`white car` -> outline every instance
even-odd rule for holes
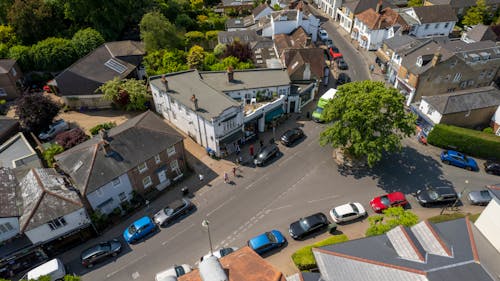
[[[172,267],[156,274],[155,279],[157,281],[167,281],[176,280],[176,278],[181,276],[192,271],[192,267],[191,266],[186,264],[181,264],[183,265],[175,265]]]
[[[230,254],[231,253],[239,249],[236,247],[230,247],[228,248],[222,248],[217,250],[213,252],[213,256],[214,256],[220,259],[220,258]],[[201,260],[203,260],[211,255],[209,252],[208,254],[202,257]]]
[[[319,32],[320,39],[324,41],[325,40],[329,38],[329,36],[325,29],[320,28],[318,34]]]
[[[56,121],[50,125],[48,130],[39,134],[39,139],[42,140],[48,140],[53,138],[59,133],[64,131],[69,130],[69,124],[62,119]]]
[[[333,220],[334,221],[338,223],[341,222],[345,222],[353,220],[366,215],[366,212],[364,208],[360,203],[356,202],[352,202],[334,208],[330,211],[330,215]]]

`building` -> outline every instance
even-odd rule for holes
[[[150,84],[156,111],[189,136],[208,151],[212,151],[218,156],[224,156],[235,151],[237,143],[244,138],[243,127],[252,124],[252,135],[265,130],[265,125],[270,123],[285,112],[299,111],[299,101],[297,97],[289,97],[290,91],[290,79],[285,71],[281,69],[271,69],[235,70],[229,69],[227,71],[201,72],[194,70],[167,74],[150,78]]]
[[[96,108],[109,107],[111,102],[102,100],[102,95],[97,91],[100,86],[109,81],[117,77],[121,79],[131,78],[142,79],[145,75],[144,69],[141,65],[145,50],[143,43],[129,40],[125,41],[107,42],[73,64],[58,75],[51,81],[52,85],[56,87],[57,94],[62,96],[65,103],[71,107],[78,108],[83,107]]]
[[[500,136],[500,106],[495,112],[491,119],[490,124],[490,125],[492,128],[494,133],[498,136]]]
[[[252,16],[254,21],[257,21],[261,19],[262,18],[269,16],[274,10],[266,3],[263,3],[261,4],[252,10]]]
[[[42,167],[41,161],[36,152],[31,145],[27,140],[22,132],[19,132],[0,145],[0,167],[16,168],[20,168],[24,167],[29,168],[37,168]]]
[[[0,100],[4,99],[7,100],[13,100],[21,95],[22,91],[21,90],[23,86],[23,74],[20,68],[15,60],[11,59],[0,59]]]
[[[0,116],[0,143],[3,143],[18,132],[20,127],[19,121],[16,119],[11,118],[3,116]]]
[[[218,6],[219,9],[223,9],[224,12],[227,12],[231,10],[242,12],[251,11],[254,7],[254,0],[222,0],[220,4]]]
[[[467,43],[472,43],[481,41],[485,41],[489,40],[494,41],[498,41],[500,40],[499,36],[495,33],[495,31],[492,26],[489,26],[481,24],[477,24],[477,25],[470,27],[465,27],[465,31],[463,32],[461,36],[461,40]]]
[[[317,2],[319,2],[319,8],[331,18],[333,19],[337,19],[338,12],[340,9],[342,5],[343,1],[341,0],[322,0]]]
[[[183,141],[183,137],[151,111],[147,111],[106,132],[105,132],[60,154],[55,157],[59,169],[68,175],[84,199],[84,202],[90,210],[108,214],[121,207],[121,203],[131,200],[134,192],[144,194],[154,190],[162,190],[183,177],[186,167]]]
[[[424,6],[435,5],[450,5],[454,11],[454,13],[458,16],[462,16],[466,14],[467,9],[471,7],[476,5],[476,0],[424,0]],[[500,2],[499,0],[486,0],[486,5],[489,6],[492,11],[496,11],[498,9]]]
[[[500,90],[492,86],[486,86],[488,87],[474,88],[458,91],[451,93],[433,96],[423,96],[418,108],[419,112],[425,115],[435,124],[445,124],[469,128],[483,127],[488,126],[490,121],[500,104]]]
[[[290,10],[284,10],[273,12],[271,16],[270,22],[262,27],[262,36],[266,37],[270,37],[274,38],[276,34],[289,34],[297,28],[302,27],[305,31],[311,38],[312,42],[316,42],[320,23],[320,20],[311,13],[303,10],[303,5],[299,4],[296,9]]]
[[[421,38],[435,36],[449,36],[458,20],[453,10],[450,5],[434,5],[430,6],[425,6],[405,8],[401,9],[398,11],[400,15],[404,20],[408,26],[409,34],[418,38]]]
[[[19,198],[19,184],[13,170],[9,168],[0,167],[0,243],[15,236],[20,232],[19,219],[21,212]]]
[[[356,15],[367,10],[371,8],[371,9],[376,10],[380,0],[351,0],[343,3],[337,11],[337,15],[336,20],[339,21],[341,27],[347,31],[350,34],[352,30],[354,21]],[[395,8],[391,3],[386,1],[382,1],[382,5],[378,8],[381,9],[388,7]]]

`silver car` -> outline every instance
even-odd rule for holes
[[[492,197],[492,196],[489,190],[482,190],[480,191],[473,191],[468,193],[468,198],[469,202],[473,205],[486,205],[491,201]]]
[[[194,209],[194,205],[188,199],[184,198],[180,200],[176,200],[161,210],[156,213],[153,218],[154,222],[159,225],[162,226],[166,225],[175,219],[183,215],[188,213]]]
[[[177,277],[179,277],[183,275],[192,271],[192,267],[186,264],[181,264],[183,265],[175,265],[172,267],[156,274],[155,279],[157,281],[166,281],[177,280]]]
[[[48,140],[53,138],[59,133],[64,131],[69,130],[69,124],[62,119],[58,120],[57,120],[52,124],[50,125],[48,130],[39,134],[39,139],[42,140]]]

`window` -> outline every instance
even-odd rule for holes
[[[429,28],[430,24],[426,24],[425,27],[426,30]]]
[[[6,91],[2,88],[0,88],[0,96],[7,96],[7,95]]]
[[[449,27],[449,23],[447,23],[449,22],[445,23],[444,28],[448,28]]]
[[[473,86],[475,83],[475,81],[473,80],[469,80],[468,82],[468,86]]]
[[[439,27],[439,23],[436,23],[435,25],[435,29],[438,29]]]
[[[178,161],[176,160],[175,160],[171,162],[170,165],[172,171],[175,171],[179,169]]]
[[[175,154],[176,153],[175,146],[170,146],[172,147],[167,148],[167,154],[169,157]]]
[[[460,88],[462,88],[462,89],[466,87],[467,85],[467,81],[464,81],[460,83]]]
[[[155,155],[154,159],[156,164],[159,164],[161,162],[160,155],[158,154],[156,155]]]
[[[429,106],[427,112],[428,115],[432,115],[435,111],[429,104]]]
[[[146,188],[152,185],[152,181],[150,176],[145,177],[143,180],[142,180],[144,188]]]
[[[126,192],[122,192],[119,194],[119,198],[121,202],[125,201],[127,198],[126,194],[124,193]]]
[[[146,162],[143,163],[138,166],[138,169],[139,173],[142,173],[148,170],[148,168]]]
[[[456,73],[454,77],[453,82],[458,82],[460,81],[462,76],[461,73]]]
[[[101,189],[97,189],[96,192],[97,196],[100,197],[104,194],[103,193]]]
[[[489,70],[487,73],[487,77],[491,78],[493,76],[494,72],[493,70]]]
[[[60,217],[58,218],[48,222],[49,227],[51,230],[55,230],[64,226],[68,224],[67,223],[64,218],[65,217]]]
[[[3,233],[8,232],[6,228],[3,224],[0,224],[0,233]]]
[[[479,75],[479,79],[483,79],[485,77],[486,71],[487,70],[482,70],[484,71],[481,71]]]
[[[112,185],[115,186],[119,185],[120,183],[120,179],[118,178],[116,178],[112,180]]]

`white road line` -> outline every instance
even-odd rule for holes
[[[190,226],[179,232],[174,235],[169,239],[163,242],[162,243],[163,246],[185,232],[191,228],[194,227],[194,223],[193,222]]]
[[[122,270],[137,262],[147,256],[145,255],[143,255],[133,260],[125,265],[121,267],[117,270],[110,273],[106,275],[106,278],[110,278],[111,277]]]
[[[313,203],[325,200],[333,199],[341,197],[340,195],[331,195],[333,196],[329,196],[324,198],[312,200],[309,200],[308,203]]]
[[[291,207],[294,205],[288,204],[290,205],[286,205],[272,209],[266,210],[266,213],[279,210]]]
[[[235,199],[235,196],[233,196],[228,200],[224,201],[223,203],[213,210],[208,213],[207,216],[207,217],[209,216],[221,208],[226,204],[232,200]]]
[[[295,152],[295,153],[291,155],[291,156],[286,159],[282,161],[278,164],[279,167],[283,166],[283,165],[297,155],[298,152]]]

